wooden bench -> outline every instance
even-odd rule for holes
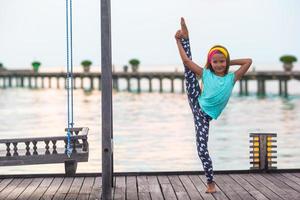
[[[76,173],[77,166],[77,162],[87,162],[89,154],[88,135],[88,127],[83,127],[79,128],[71,128],[71,143],[72,153],[69,159],[66,152],[67,148],[67,136],[49,137],[28,138],[8,139],[0,139],[0,166],[32,165],[41,164],[64,163],[65,167],[65,171],[66,175],[71,176]]]

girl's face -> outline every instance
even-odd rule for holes
[[[213,55],[211,59],[211,65],[216,75],[223,76],[225,75],[226,67],[226,57],[221,53],[217,53]]]

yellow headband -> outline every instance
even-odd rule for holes
[[[210,61],[212,55],[210,54],[214,51],[217,50],[221,52],[223,52],[221,53],[225,56],[226,60],[228,58],[228,54],[226,50],[224,48],[220,47],[217,47],[213,48],[209,51],[208,56]]]

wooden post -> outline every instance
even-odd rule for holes
[[[25,77],[21,76],[21,87],[24,87],[24,78]]]
[[[127,77],[127,91],[130,92],[131,90],[130,79],[131,78]]]
[[[67,77],[64,77],[64,88],[67,89],[68,89],[68,85],[69,86],[71,89],[70,85],[69,85],[68,84],[67,80],[68,82]]]
[[[149,77],[149,92],[152,92],[152,78]]]
[[[282,93],[282,80],[279,80],[279,94],[281,97]]]
[[[183,94],[185,91],[184,83],[184,79],[181,79],[181,88]]]
[[[102,90],[101,79],[101,77],[102,76],[98,77],[98,89],[101,90]]]
[[[262,95],[265,95],[266,94],[265,85],[265,81],[266,80],[262,79]]]
[[[137,77],[137,92],[140,93],[141,91],[140,77]]]
[[[11,87],[12,87],[12,76],[9,76],[8,79],[8,86]]]
[[[41,85],[42,83],[41,87],[44,88],[44,77],[41,77],[41,82],[42,80]]]
[[[94,79],[91,75],[90,80],[90,85],[91,85],[90,89],[93,90],[94,88]]]
[[[245,83],[245,89],[244,87],[245,91],[245,94],[248,95],[248,80],[246,79],[244,83]]]
[[[28,82],[29,88],[32,88],[32,83],[31,76],[28,76],[28,80],[29,84]]]
[[[243,95],[243,81],[241,80],[239,80],[240,90],[239,91],[239,95]]]
[[[160,85],[159,83],[160,87],[159,91],[162,93],[163,92],[162,83],[162,78],[159,78],[159,81]]]
[[[284,96],[287,97],[288,95],[288,89],[287,85],[288,81],[286,80],[284,80]]]
[[[118,85],[118,81],[117,77],[113,77],[113,90],[114,88],[117,92],[119,89]]]
[[[113,175],[113,123],[112,100],[112,59],[111,55],[112,51],[111,46],[111,15],[110,0],[101,0],[101,61],[102,83],[103,88],[101,93],[102,95],[101,102],[102,100],[102,200],[112,200]]]
[[[80,77],[81,81],[81,89],[83,89],[84,85],[84,81],[83,83],[84,79],[83,81],[83,76]]]
[[[37,78],[36,74],[34,78],[35,86],[33,87],[37,88],[38,87],[37,82]]]
[[[48,82],[49,84],[48,83],[50,89],[51,87],[51,76],[48,77]]]
[[[175,78],[171,77],[171,93],[174,93],[174,79]]]
[[[59,75],[57,78],[57,89],[61,88],[60,87],[59,82]]]
[[[263,94],[263,90],[262,87],[263,89],[263,84],[261,79],[257,79],[257,95],[260,96]]]
[[[15,78],[16,84],[17,89],[19,86],[19,77],[17,75]]]

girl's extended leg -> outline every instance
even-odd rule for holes
[[[196,133],[196,141],[198,153],[198,155],[201,159],[206,178],[207,178],[207,183],[209,183],[213,182],[213,172],[212,161],[209,155],[208,149],[208,145],[209,125],[210,117],[202,111],[200,107],[198,107],[198,111],[194,116],[195,125]]]
[[[195,108],[198,103],[198,96],[199,96],[201,92],[200,90],[199,83],[194,72],[190,70],[187,66],[184,66],[185,70],[184,73],[186,84],[186,89],[189,102],[191,108],[193,112]],[[181,43],[187,55],[191,60],[192,58],[192,56],[190,46],[189,39],[182,38],[181,41]]]

